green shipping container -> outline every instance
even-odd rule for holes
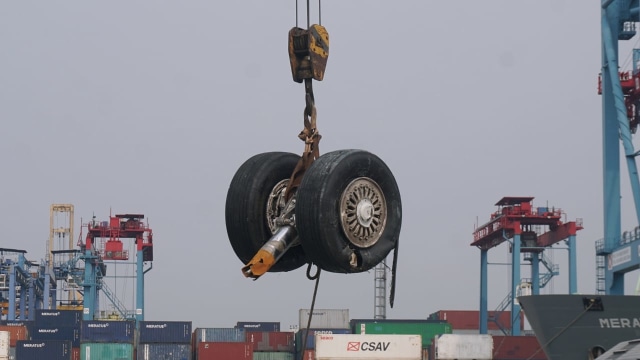
[[[285,352],[253,352],[253,360],[294,360],[294,355],[293,353]]]
[[[379,320],[362,320],[354,319],[350,321],[351,325],[351,329],[354,334],[394,334],[417,335],[421,335],[422,339],[422,347],[427,348],[431,343],[435,336],[443,334],[452,334],[451,325],[445,321],[433,320],[393,320],[389,319]]]
[[[134,360],[134,347],[132,344],[122,343],[81,343],[80,350],[80,354],[81,360]]]

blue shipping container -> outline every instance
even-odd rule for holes
[[[16,359],[25,360],[71,360],[72,352],[72,347],[70,342],[66,341],[33,341],[19,340],[16,344]]]
[[[94,343],[106,342],[113,343],[134,343],[135,326],[135,322],[131,321],[83,321],[82,324],[80,340],[81,342]]]
[[[295,338],[295,342],[296,352],[300,352],[300,350],[315,349],[315,334],[351,334],[351,329],[309,329],[307,339],[305,344],[303,344],[303,339],[306,329],[300,329],[296,334]],[[305,346],[304,349],[301,347]]]
[[[65,326],[67,327],[78,326],[82,320],[82,311],[76,310],[55,310],[37,309],[35,315],[36,325],[42,327],[56,327]]]
[[[26,327],[29,334],[32,333],[33,330],[35,326],[35,321],[25,320],[2,320],[1,322],[0,320],[0,325],[9,326],[24,326]]]
[[[137,360],[192,360],[192,349],[190,344],[166,344],[156,343],[154,344],[140,344],[137,348]]]
[[[30,338],[37,341],[41,340],[62,341],[70,341],[73,347],[79,347],[80,343],[80,331],[78,328],[68,327],[44,327],[36,326],[30,333]]]
[[[245,342],[245,330],[237,328],[197,328],[195,332],[196,343],[203,342]]]
[[[244,329],[247,331],[254,331],[275,332],[280,332],[280,322],[237,322],[236,328]]]
[[[142,321],[139,325],[139,343],[168,343],[166,344],[177,343],[182,344],[191,342],[192,326],[192,322],[174,322],[168,321],[164,322],[160,321]]]

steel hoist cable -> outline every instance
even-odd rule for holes
[[[289,54],[293,80],[299,83],[304,83],[305,95],[305,105],[303,113],[303,121],[304,127],[298,136],[305,144],[303,153],[292,173],[284,195],[285,199],[290,199],[301,182],[304,174],[311,165],[313,161],[319,157],[319,142],[322,136],[318,133],[316,122],[317,114],[312,84],[312,80],[322,81],[328,56],[329,43],[328,34],[325,28],[321,26],[321,2],[318,0],[319,14],[319,24],[311,25],[310,0],[306,1],[307,30],[299,28],[299,15],[298,0],[295,0],[296,16],[296,26],[289,31]],[[307,278],[315,282],[306,328],[299,331],[304,331],[302,353],[306,348],[307,340],[314,310],[320,278],[321,268],[317,266],[316,274],[311,274],[313,263],[309,262],[306,273]]]
[[[314,290],[306,327],[304,330],[300,329],[299,331],[304,331],[303,340],[301,351],[302,356],[306,348],[308,336],[316,300],[320,277],[321,269],[317,266],[317,271],[315,275],[310,275],[312,264],[313,263],[309,263],[307,269],[307,278],[311,280],[315,280]]]
[[[307,29],[298,28],[298,0],[296,0],[296,26],[289,31],[288,42],[288,50],[293,80],[298,83],[304,83],[305,95],[305,106],[303,114],[303,121],[304,127],[298,136],[305,144],[304,151],[290,178],[285,194],[285,200],[291,199],[302,180],[303,175],[315,159],[319,158],[319,144],[321,137],[316,124],[317,113],[316,109],[312,83],[313,80],[319,81],[323,80],[329,52],[329,42],[328,33],[324,27],[318,24],[310,25],[310,0],[307,0]]]
[[[299,83],[304,83],[305,93],[305,106],[303,114],[304,127],[298,136],[305,144],[304,152],[294,169],[288,183],[284,197],[287,201],[292,198],[301,182],[305,172],[320,155],[319,150],[319,143],[322,137],[317,129],[317,114],[312,84],[313,80],[319,81],[323,80],[329,52],[329,39],[327,30],[322,26],[322,1],[318,0],[318,24],[311,25],[310,0],[306,0],[307,30],[299,28],[299,11],[298,0],[295,0],[296,16],[296,26],[289,31],[289,54],[293,80]],[[392,309],[394,305],[396,284],[396,277],[399,242],[397,239],[394,249],[390,295],[389,301]],[[307,277],[311,280],[315,280],[310,274],[311,262],[307,271]],[[319,279],[320,269],[318,268],[317,275]],[[315,292],[313,300],[315,303]],[[311,322],[311,313],[309,319]]]
[[[298,15],[299,11],[298,0],[295,0],[295,6],[296,16],[295,14],[296,22],[296,27],[300,26],[299,25],[299,17]],[[321,18],[322,8],[322,4],[321,0],[318,0],[318,24],[322,24]],[[311,27],[310,26],[310,7],[309,0],[307,0],[306,4],[307,6],[307,28]]]

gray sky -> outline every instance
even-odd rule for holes
[[[283,328],[298,322],[298,309],[309,307],[314,286],[301,269],[288,273],[268,274],[255,282],[241,276],[241,265],[228,243],[224,220],[224,203],[230,180],[241,163],[254,154],[273,150],[301,153],[304,144],[296,137],[302,128],[303,86],[291,80],[286,35],[295,22],[294,0],[245,1],[32,2],[8,1],[0,4],[0,117],[5,128],[0,133],[0,161],[4,175],[0,195],[4,247],[27,249],[29,259],[43,259],[49,226],[48,211],[51,203],[73,203],[76,211],[76,224],[93,216],[107,221],[110,208],[115,213],[145,213],[154,231],[155,265],[146,277],[146,320],[192,320],[197,327],[228,327],[239,321],[281,321]],[[387,311],[388,318],[422,318],[440,309],[477,309],[479,301],[479,250],[470,246],[475,222],[484,223],[495,209],[493,204],[503,196],[535,196],[534,205],[561,207],[571,220],[582,217],[586,228],[578,234],[579,292],[595,291],[594,241],[602,237],[601,100],[596,91],[600,62],[600,14],[598,5],[576,0],[398,1],[324,1],[322,19],[330,34],[330,55],[324,81],[314,85],[322,152],[348,148],[366,149],[380,156],[394,172],[402,195],[403,213],[396,307]],[[322,273],[316,308],[349,308],[352,319],[373,317],[374,272],[352,275]],[[506,267],[491,266],[489,308],[494,309],[509,291]],[[553,255],[562,268],[553,285],[555,292],[567,292],[566,250],[554,250]],[[623,229],[636,226],[624,166]],[[490,251],[491,261],[507,261],[509,254],[505,245]],[[638,278],[632,274],[630,291]]]

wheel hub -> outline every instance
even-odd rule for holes
[[[387,207],[383,193],[378,184],[372,179],[363,177],[353,180],[347,187],[343,193],[341,199],[341,221],[343,230],[350,242],[359,247],[366,248],[372,246],[380,239],[386,223]]]
[[[369,199],[362,199],[357,205],[356,211],[357,215],[357,220],[360,225],[364,227],[369,227],[373,220],[374,209],[373,205]]]
[[[284,197],[289,180],[285,179],[276,184],[269,195],[267,202],[267,206],[266,213],[267,221],[270,231],[274,235],[280,226],[276,224],[276,220],[282,215],[282,212],[286,205]]]

